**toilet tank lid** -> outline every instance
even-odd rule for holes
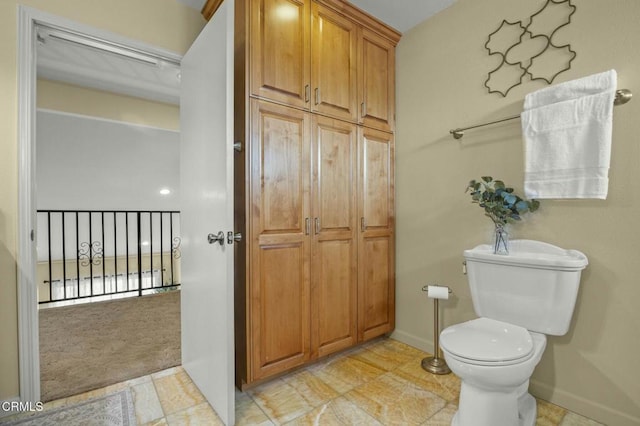
[[[583,270],[588,264],[588,259],[582,252],[575,250],[568,250],[543,242],[531,240],[513,240],[509,242],[510,247],[508,255],[494,254],[492,246],[487,244],[479,245],[472,249],[464,250],[464,256],[467,260],[490,263],[538,268],[563,270],[572,271]]]

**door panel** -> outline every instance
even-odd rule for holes
[[[186,371],[225,424],[234,424],[234,386],[233,247],[209,244],[206,237],[210,233],[233,231],[233,98],[234,0],[226,0],[208,23],[182,60],[181,73],[181,196],[182,270],[181,303],[182,362]]]
[[[357,121],[357,24],[331,10],[313,2],[312,9],[312,101],[312,110],[349,121]]]
[[[301,108],[308,107],[310,91],[310,55],[309,8],[310,0],[251,0],[250,9],[251,18],[250,51],[250,94]]]
[[[313,208],[312,281],[313,279],[311,302],[312,309],[313,353],[322,356],[356,344],[357,318],[357,247],[356,232],[357,220],[356,213],[357,155],[357,125],[319,116],[313,116],[313,177],[312,192]]]
[[[252,276],[250,287],[252,380],[263,378],[302,364],[310,358],[310,316],[309,312],[310,272],[310,238],[307,234],[309,219],[309,184],[310,172],[309,149],[310,131],[309,114],[302,111],[262,101],[252,100],[251,150],[252,186],[252,225],[253,229],[251,262]]]
[[[388,40],[363,27],[362,31],[361,44],[360,89],[361,93],[359,97],[363,103],[361,107],[360,122],[366,126],[386,131],[392,131],[395,127],[395,46]]]
[[[260,317],[262,322],[260,332],[261,339],[260,346],[260,369],[268,369],[275,363],[305,358],[308,344],[308,330],[304,327],[308,322],[308,298],[307,289],[299,284],[305,281],[304,273],[305,269],[304,248],[302,244],[283,245],[273,246],[262,246],[260,255],[262,264],[260,286]]]
[[[359,189],[360,193],[359,206],[360,228],[358,248],[358,340],[367,340],[392,331],[395,325],[394,206],[394,152],[393,135],[373,129],[362,128],[360,138],[360,168]]]

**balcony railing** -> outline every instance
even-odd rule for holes
[[[74,303],[105,300],[122,297],[140,296],[178,288],[180,284],[180,248],[179,211],[79,210],[38,210],[38,257],[37,272],[39,304],[49,307]]]

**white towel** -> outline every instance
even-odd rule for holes
[[[535,199],[552,198],[589,198],[606,199],[608,188],[608,175],[611,147],[613,103],[617,86],[617,75],[614,69],[606,72],[549,87],[532,93],[525,97],[524,111],[521,115],[523,134],[525,142],[525,178],[524,187],[526,197]]]

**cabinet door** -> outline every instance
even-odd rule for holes
[[[366,340],[393,331],[395,324],[394,209],[394,143],[392,134],[361,127],[360,149],[359,209],[360,225],[358,256],[358,272],[359,276],[358,289],[358,340]]]
[[[251,156],[251,217],[252,225],[250,265],[251,269],[250,302],[252,380],[260,379],[302,364],[310,358],[310,238],[306,224],[309,217],[309,188],[310,170],[309,151],[310,131],[309,114],[299,110],[252,99]]]
[[[323,356],[354,345],[357,341],[357,238],[357,200],[356,195],[357,173],[357,125],[320,116],[314,115],[312,129],[313,133],[312,156],[313,160],[312,209],[312,295],[312,356]]]
[[[310,7],[310,0],[250,0],[250,86],[251,94],[301,108],[308,108],[310,93]]]
[[[361,102],[360,113],[360,121],[363,125],[387,131],[395,130],[395,47],[393,43],[364,27],[361,32],[360,65],[360,94],[359,98]]]
[[[312,92],[312,110],[348,121],[357,122],[357,52],[358,28],[355,23],[332,10],[313,2],[312,9]]]

